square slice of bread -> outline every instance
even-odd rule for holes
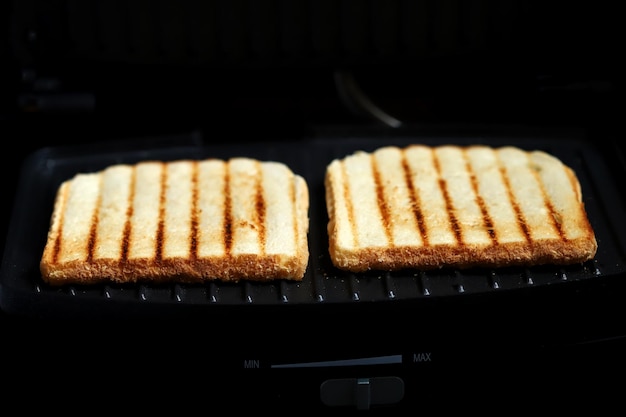
[[[267,281],[279,279],[302,281],[308,263],[309,191],[304,178],[295,174],[283,163],[238,157],[229,160],[209,159],[202,160],[154,161],[114,165],[95,173],[80,173],[60,185],[56,197],[40,268],[44,281],[52,285],[73,284],[153,282],[177,282],[196,283],[213,280],[232,281],[246,280]]]
[[[382,147],[372,152],[358,151],[341,159],[333,160],[327,167],[325,179],[326,204],[328,215],[329,254],[336,268],[354,272],[381,270],[453,268],[525,266],[580,263],[593,259],[597,249],[596,239],[584,207],[580,185],[574,171],[552,155],[542,151],[528,151],[512,146],[496,148],[481,145],[471,146],[444,145],[433,147],[417,144],[402,148],[393,146]]]

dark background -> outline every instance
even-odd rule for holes
[[[417,131],[445,129],[463,130],[499,127],[512,132],[521,127],[543,130],[566,128],[580,129],[594,141],[618,146],[607,159],[618,167],[624,162],[619,143],[623,136],[624,26],[617,2],[476,1],[330,1],[217,1],[112,1],[31,0],[2,2],[0,44],[0,133],[4,144],[3,219],[0,225],[0,250],[4,245],[22,160],[41,147],[156,138],[199,131],[206,144],[273,140],[296,141],[315,134],[320,127]],[[98,356],[100,370],[107,367],[107,358],[117,360],[116,376],[136,364],[137,354],[102,356],[120,348],[102,333],[119,336],[118,327],[100,323],[78,337],[74,325],[35,322],[1,314],[0,337],[10,359],[45,364],[48,385],[67,368],[51,360],[88,362]],[[547,370],[558,357],[559,370],[593,371],[589,363],[614,350],[615,344],[604,344],[600,351],[551,353],[549,361],[532,370]],[[128,340],[145,352],[167,354],[161,343],[172,343],[171,339],[154,337],[142,340],[135,324],[123,328]],[[390,127],[363,110],[357,95],[344,92],[361,91],[377,106],[403,123],[401,127]],[[564,382],[552,372],[542,387]],[[96,341],[75,349],[82,337]],[[53,343],[66,338],[74,345]],[[27,359],[19,353],[32,348]],[[460,380],[472,384],[467,375]],[[355,82],[358,90],[348,89]]]

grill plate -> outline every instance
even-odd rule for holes
[[[252,143],[235,145],[206,143],[194,132],[192,141],[187,137],[159,138],[155,147],[131,143],[99,144],[41,149],[24,160],[2,267],[0,302],[4,311],[18,314],[56,316],[133,316],[174,315],[178,312],[210,312],[215,308],[245,305],[278,308],[293,306],[348,305],[376,303],[427,304],[439,298],[480,296],[524,289],[544,288],[584,282],[600,282],[623,274],[626,249],[626,229],[624,203],[620,196],[620,187],[609,170],[602,153],[587,141],[573,134],[563,136],[479,134],[456,135],[395,133],[391,135],[367,132],[346,134],[336,131],[316,134],[298,141]],[[256,283],[252,282],[230,283],[213,282],[201,285],[112,285],[49,287],[39,278],[39,261],[44,245],[56,191],[61,182],[79,172],[97,171],[115,163],[132,163],[148,159],[168,160],[212,157],[225,158],[243,156],[285,162],[295,172],[304,176],[310,187],[309,267],[302,282]],[[370,151],[385,145],[405,146],[413,143],[430,145],[453,144],[482,144],[493,146],[513,145],[527,150],[540,149],[553,154],[575,170],[581,183],[587,213],[596,233],[599,249],[595,259],[582,265],[562,267],[547,266],[524,268],[418,271],[348,273],[333,268],[328,255],[326,225],[328,220],[325,207],[323,179],[326,165],[333,159],[342,157],[358,149]]]

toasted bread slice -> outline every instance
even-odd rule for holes
[[[201,282],[213,280],[232,281],[247,280],[266,281],[278,279],[302,280],[308,263],[308,219],[309,197],[307,184],[302,176],[295,175],[285,164],[240,157],[224,161],[219,159],[140,162],[134,165],[122,164],[109,167],[100,172],[79,174],[61,184],[57,193],[46,243],[40,263],[43,280],[52,285],[110,282]]]
[[[335,267],[354,272],[380,270],[452,268],[527,266],[546,264],[573,264],[591,260],[596,254],[597,242],[582,201],[581,187],[574,171],[556,158],[542,151],[527,151],[514,147],[466,146],[444,145],[435,147],[414,145],[403,148],[391,146],[381,148],[371,153],[359,151],[342,159],[333,160],[327,167],[325,181],[330,257]]]

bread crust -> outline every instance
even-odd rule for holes
[[[331,162],[326,169],[325,184],[330,258],[337,268],[353,272],[409,269],[429,270],[447,267],[462,269],[476,267],[494,268],[551,264],[562,265],[580,263],[593,259],[597,250],[597,241],[585,211],[580,184],[574,171],[556,158],[542,151],[525,151],[514,147],[492,148],[478,145],[465,147],[446,145],[435,147],[412,145],[405,148],[387,146],[369,153],[361,151]]]
[[[169,162],[147,161],[132,165],[115,165],[96,173],[79,174],[62,183],[57,191],[45,247],[40,262],[41,277],[50,285],[113,283],[200,283],[217,280],[231,282],[241,281],[303,280],[308,265],[309,195],[307,182],[282,163],[244,158],[234,158],[227,161],[212,159],[199,161],[187,160]]]

